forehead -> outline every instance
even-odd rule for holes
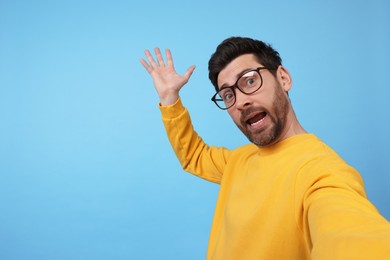
[[[229,85],[229,86],[235,83],[240,74],[244,71],[249,69],[253,69],[258,67],[261,66],[261,65],[258,60],[254,54],[244,54],[231,61],[219,74],[217,79],[217,83],[219,87],[223,86],[224,85]]]

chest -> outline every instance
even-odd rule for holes
[[[297,170],[293,163],[285,160],[282,158],[278,160],[268,160],[254,156],[248,159],[242,164],[238,163],[234,165],[227,171],[221,184],[219,199],[219,207],[224,208],[223,215],[224,221],[231,227],[236,227],[241,229],[246,226],[250,229],[260,227],[259,223],[267,223],[266,228],[281,227],[280,223],[294,222],[295,207],[295,178]]]

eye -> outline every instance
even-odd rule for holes
[[[234,100],[234,94],[232,89],[228,88],[224,89],[222,89],[219,94],[222,99],[226,102],[228,102],[232,100],[233,98]]]
[[[257,87],[259,83],[259,78],[260,78],[257,72],[255,71],[251,71],[241,76],[241,77],[238,82],[238,86],[243,90]]]
[[[256,78],[252,77],[251,78],[247,78],[245,82],[245,86],[249,87],[254,86],[256,82]]]
[[[223,96],[225,97],[224,98],[223,97],[224,101],[229,101],[233,99],[234,97],[232,93],[229,93]]]

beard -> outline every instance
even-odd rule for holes
[[[264,111],[269,118],[271,123],[267,128],[255,131],[251,131],[246,127],[248,123],[243,120],[239,123],[236,122],[236,124],[243,133],[251,142],[260,147],[268,146],[274,144],[278,140],[282,133],[285,128],[287,119],[287,115],[290,109],[288,97],[285,96],[285,92],[278,83],[275,87],[275,93],[273,99],[272,106],[270,110],[260,107],[253,107],[246,110],[241,113],[244,114],[248,114],[254,111]]]

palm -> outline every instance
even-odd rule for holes
[[[157,88],[162,91],[165,89],[179,90],[186,82],[188,80],[183,76],[179,75],[175,70],[173,66],[159,66],[151,71],[150,73],[153,79],[154,83],[156,87]]]

